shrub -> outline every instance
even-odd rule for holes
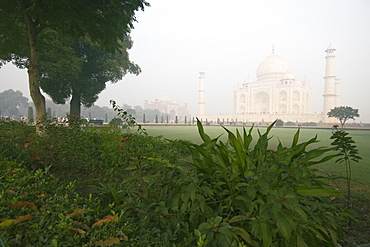
[[[303,123],[302,126],[316,126],[318,125],[314,122],[306,122],[308,123]]]
[[[99,242],[106,241],[110,238],[115,241],[125,241],[129,230],[126,225],[126,221],[121,217],[121,213],[111,211],[111,207],[100,207],[101,204],[99,198],[87,197],[82,197],[74,192],[74,183],[62,183],[49,175],[48,169],[42,170],[31,171],[18,163],[4,160],[0,162],[0,185],[3,191],[0,195],[0,207],[1,211],[0,234],[3,245],[11,247],[20,246],[30,247],[39,246],[92,246]],[[96,219],[100,219],[97,224]]]
[[[297,125],[293,122],[289,121],[285,123],[285,126],[295,126]]]
[[[203,142],[199,145],[179,140],[168,142],[161,137],[150,137],[141,132],[126,131],[122,135],[121,130],[114,128],[82,128],[78,125],[67,127],[48,125],[43,136],[37,136],[24,147],[24,137],[20,138],[19,150],[24,150],[26,156],[36,153],[45,168],[32,171],[17,163],[8,161],[0,162],[0,186],[4,189],[0,196],[0,208],[7,219],[0,223],[0,235],[7,246],[91,246],[98,242],[107,245],[120,240],[126,246],[334,246],[341,237],[339,223],[352,217],[350,213],[333,202],[329,197],[341,195],[323,182],[324,177],[317,176],[311,166],[332,159],[335,155],[327,155],[332,148],[306,149],[316,141],[316,137],[299,144],[299,129],[293,138],[291,147],[284,147],[280,143],[275,151],[268,148],[269,134],[273,125],[269,126],[264,134],[260,133],[256,144],[252,146],[252,129],[234,134],[225,128],[228,134],[227,142],[211,139],[198,121],[198,129]],[[82,196],[75,193],[77,182],[69,183],[54,179],[49,172],[65,177],[59,170],[66,170],[73,179],[83,180],[84,175],[95,185],[91,195]],[[28,135],[28,127],[21,130],[9,129],[15,136],[16,131]],[[108,223],[94,228],[96,219]],[[14,203],[21,203],[25,208],[8,207]],[[27,220],[17,223],[21,218]],[[184,162],[178,162],[184,156]]]
[[[31,161],[33,158],[27,151],[25,147],[29,145],[27,144],[36,137],[35,130],[35,126],[30,126],[24,122],[12,121],[6,122],[0,121],[0,130],[1,128],[0,137],[0,160],[5,159],[17,160],[21,162]]]
[[[119,126],[123,124],[123,120],[120,118],[114,118],[110,121],[109,125],[114,127],[115,126]]]
[[[244,128],[242,134],[238,131],[234,134],[228,130],[228,140],[225,144],[217,138],[212,139],[204,133],[203,126],[198,122],[199,133],[205,143],[200,145],[192,144],[183,144],[192,154],[192,172],[188,172],[188,181],[183,188],[182,193],[175,198],[176,205],[173,209],[183,212],[187,212],[188,226],[195,227],[198,239],[198,246],[240,246],[247,244],[251,246],[336,246],[338,239],[342,237],[342,232],[338,223],[352,217],[350,213],[330,200],[329,196],[339,196],[338,192],[334,190],[322,181],[311,166],[331,159],[336,155],[326,155],[332,148],[323,148],[306,150],[309,145],[316,142],[316,137],[306,142],[298,143],[299,129],[294,136],[291,147],[284,147],[280,143],[275,151],[268,148],[269,133],[273,125],[269,126],[266,133],[260,135],[255,146],[251,148],[252,136],[252,128],[248,133]]]
[[[284,122],[280,119],[277,120],[275,125],[281,127],[279,126],[284,126]]]

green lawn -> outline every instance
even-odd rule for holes
[[[360,181],[370,187],[370,153],[369,149],[370,145],[370,130],[347,130],[351,137],[352,136],[355,141],[362,159],[359,163],[352,163],[353,177],[356,180]],[[149,135],[157,136],[161,135],[169,139],[184,139],[200,144],[201,140],[196,126],[144,126]],[[319,142],[310,147],[315,147],[330,146],[331,140],[330,141],[331,129],[301,129],[300,140],[303,141],[309,140],[317,134]],[[294,134],[296,133],[297,129],[293,128],[273,128],[271,132],[272,138],[270,144],[270,148],[275,148],[279,140],[286,146],[290,146]],[[317,167],[331,173],[335,173],[345,176],[345,168],[344,164],[337,164],[331,161]],[[206,132],[210,137],[215,137],[222,135],[220,139],[224,141],[226,140],[226,133],[221,126],[204,126]],[[260,127],[254,130],[255,138],[256,140],[258,136],[257,129],[259,129],[261,133],[265,132],[266,128]],[[240,127],[228,127],[228,129],[234,131],[237,129],[242,130]]]

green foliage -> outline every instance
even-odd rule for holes
[[[330,200],[328,196],[339,196],[338,192],[326,185],[310,166],[330,160],[336,155],[327,155],[331,148],[323,148],[307,150],[308,146],[316,142],[316,136],[306,142],[298,143],[299,129],[294,136],[291,147],[284,147],[280,143],[276,150],[269,150],[268,145],[269,139],[268,135],[273,125],[268,128],[264,134],[259,133],[259,138],[255,146],[251,147],[252,137],[252,128],[248,133],[244,128],[242,134],[237,130],[235,134],[225,129],[229,135],[226,143],[218,142],[218,138],[212,139],[205,133],[200,122],[198,121],[199,133],[205,143],[199,145],[188,143],[183,145],[192,155],[194,171],[190,173],[187,188],[177,199],[179,207],[183,212],[188,210],[189,222],[192,226],[198,225],[198,236],[208,246],[237,246],[242,243],[251,246],[335,246],[342,233],[338,222],[349,219],[350,213]]]
[[[3,239],[8,246],[46,246],[57,240],[58,245],[69,246],[80,246],[113,237],[125,240],[126,246],[162,246],[176,238],[180,244],[187,234],[183,233],[181,238],[176,237],[176,224],[172,223],[170,228],[167,219],[160,220],[163,216],[160,210],[165,210],[165,202],[171,201],[174,192],[179,186],[176,178],[180,175],[179,170],[175,166],[184,152],[177,147],[159,137],[154,138],[140,133],[125,132],[123,136],[120,129],[114,129],[81,128],[79,124],[67,126],[52,124],[46,126],[45,135],[36,135],[29,126],[19,123],[15,126],[9,127],[8,134],[13,131],[21,136],[28,136],[28,132],[22,129],[30,129],[33,138],[25,141],[20,137],[18,150],[4,146],[10,152],[3,155],[10,156],[12,150],[25,152],[23,156],[14,156],[14,160],[24,161],[25,165],[18,165],[26,172],[19,175],[20,179],[26,177],[35,172],[34,169],[43,168],[60,177],[61,181],[54,181],[58,189],[49,184],[37,183],[39,194],[53,195],[52,199],[48,196],[48,204],[29,199],[33,203],[39,208],[46,208],[47,212],[41,217],[38,213],[30,213],[34,218],[28,224],[23,223],[6,230],[15,234],[1,232],[1,236],[6,235]],[[109,214],[118,215],[119,221],[98,229],[92,228],[96,219],[102,219]],[[74,184],[86,196],[72,196],[66,189],[68,181],[77,180]],[[23,186],[21,194],[29,188],[20,183],[18,179],[5,179],[1,177],[1,181],[9,181],[9,185],[1,185],[5,192],[8,187]],[[23,214],[15,215],[15,211],[3,210],[5,216],[10,219],[15,219]],[[69,215],[78,209],[83,209],[83,213],[76,219]],[[13,162],[9,162],[10,168],[0,168],[2,172],[19,166]],[[0,201],[0,208],[8,207],[8,201]],[[77,228],[86,232],[86,234],[77,232],[68,227]],[[38,223],[40,228],[29,227]],[[9,125],[14,123],[5,121],[4,125]],[[14,241],[18,233],[21,237]],[[37,160],[33,160],[27,161],[37,156]],[[91,184],[97,185],[99,181],[99,186],[92,187]],[[89,196],[89,192],[93,192],[93,196]],[[49,170],[48,165],[53,165]],[[71,190],[75,191],[73,185]],[[44,221],[39,224],[39,220]]]
[[[200,145],[180,140],[170,142],[160,137],[153,137],[129,129],[122,133],[118,128],[81,127],[78,123],[67,126],[56,124],[45,125],[45,135],[36,135],[31,127],[21,123],[1,123],[6,131],[0,143],[7,151],[2,153],[3,157],[18,161],[23,161],[24,165],[11,161],[0,162],[0,186],[4,188],[0,196],[0,210],[9,221],[0,222],[0,235],[7,246],[90,246],[99,241],[118,241],[125,246],[322,246],[334,246],[341,235],[339,223],[352,217],[350,213],[333,202],[329,196],[340,196],[338,192],[329,187],[311,166],[332,159],[335,155],[327,155],[331,148],[310,149],[309,146],[317,141],[315,137],[305,142],[299,143],[299,130],[294,136],[290,147],[279,144],[276,150],[268,149],[272,125],[254,141],[252,137],[253,128],[234,133],[225,128],[228,137],[226,142],[208,136],[198,120],[199,134],[204,142]],[[7,134],[20,137],[9,147],[2,143],[9,142]],[[14,220],[29,214],[28,220],[15,224]],[[23,201],[24,208],[8,207]],[[124,114],[122,110],[117,106],[117,112]],[[21,154],[13,155],[12,150]],[[27,191],[26,197],[20,197]]]
[[[293,122],[289,121],[285,123],[285,126],[293,126],[297,125]]]
[[[7,122],[0,121],[0,130],[1,128],[0,137],[0,160],[7,159],[17,160],[20,162],[27,162],[32,158],[25,146],[29,145],[28,143],[35,138],[35,129],[24,122],[13,121]]]
[[[122,125],[123,124],[123,120],[120,118],[114,118],[110,121],[109,125],[113,127],[117,127]]]
[[[303,123],[302,126],[316,126],[318,125],[314,122],[305,122],[307,123]]]
[[[284,122],[280,119],[278,119],[277,121],[276,119],[276,124],[275,125],[280,127],[283,126],[284,126]]]
[[[56,30],[62,35],[76,37],[84,37],[88,36],[95,42],[102,44],[109,50],[120,47],[119,41],[122,35],[128,33],[135,21],[135,11],[143,10],[145,6],[150,6],[147,2],[142,0],[133,2],[127,2],[119,0],[115,0],[99,4],[82,2],[77,3],[70,0],[56,3],[50,0],[44,1],[39,0],[35,1],[23,1],[23,5],[16,1],[5,0],[2,5],[1,11],[0,28],[2,35],[1,40],[4,45],[1,50],[2,59],[6,58],[6,53],[10,54],[21,55],[21,51],[26,52],[27,46],[27,31],[24,27],[26,20],[18,17],[20,13],[23,13],[32,19],[35,25],[39,25],[37,30],[41,35],[44,30]],[[13,58],[9,56],[9,60]]]
[[[82,197],[74,192],[75,187],[75,183],[62,183],[51,176],[48,169],[31,171],[20,164],[4,160],[0,162],[0,185],[2,189],[0,196],[0,204],[1,216],[6,218],[0,224],[0,235],[5,245],[10,247],[21,246],[82,246],[86,244],[91,247],[95,242],[113,237],[124,241],[128,231],[125,220],[122,217],[122,213],[112,211],[111,207],[102,207],[99,198],[95,198],[91,196]],[[112,220],[103,225],[96,225],[96,219],[103,219],[110,216]]]
[[[43,120],[46,114],[45,98],[40,91],[39,78],[41,70],[40,64],[42,64],[42,55],[48,53],[48,48],[40,46],[42,38],[51,32],[57,33],[59,37],[70,38],[74,40],[83,39],[88,39],[101,47],[105,50],[114,53],[122,47],[122,43],[133,27],[133,22],[136,21],[135,16],[135,11],[142,10],[149,5],[145,0],[129,1],[115,0],[99,2],[81,1],[76,2],[71,0],[62,1],[46,0],[25,0],[19,1],[3,0],[0,11],[0,68],[7,62],[12,62],[21,68],[27,68],[29,75],[29,85],[31,96],[35,106],[37,122]]]
[[[340,121],[342,129],[344,126],[346,121],[350,119],[355,119],[355,117],[359,117],[358,110],[359,109],[353,109],[352,107],[346,106],[339,106],[341,107],[336,107],[333,109],[332,109],[327,113],[328,117],[334,117],[338,119]]]
[[[361,158],[358,154],[359,152],[355,145],[355,141],[350,137],[346,131],[337,129],[338,126],[335,125],[333,130],[330,139],[333,139],[332,145],[334,146],[334,150],[338,152],[337,156],[336,163],[345,163],[346,170],[347,186],[347,206],[349,206],[350,202],[351,182],[352,178],[352,174],[351,161],[358,163]]]
[[[27,107],[28,105],[28,100],[27,98],[23,96],[22,92],[10,89],[4,91],[0,93],[0,116],[2,115],[6,116],[10,116],[14,115],[15,116],[19,115],[19,111],[18,108],[21,107]]]
[[[82,171],[87,169],[95,170],[101,168],[103,153],[108,152],[107,148],[111,148],[111,143],[115,141],[117,149],[119,141],[122,137],[121,131],[114,129],[104,129],[100,131],[95,128],[88,128],[80,129],[81,122],[74,123],[70,122],[68,127],[63,123],[56,123],[52,122],[44,124],[44,135],[38,135],[34,133],[35,128],[21,122],[0,122],[3,131],[0,137],[2,150],[0,153],[0,159],[8,158],[24,163],[30,167],[41,168],[51,165],[53,166],[52,170],[65,170],[66,174],[72,168]],[[114,154],[110,157],[114,159]]]
[[[66,100],[71,98],[70,105],[70,115],[79,118],[81,105],[87,107],[91,107],[98,97],[99,93],[104,90],[108,81],[114,83],[120,81],[128,72],[137,75],[141,72],[140,67],[130,61],[128,51],[132,46],[132,41],[127,34],[120,42],[120,49],[114,52],[108,52],[87,38],[83,38],[76,41],[74,39],[62,37],[55,32],[49,32],[45,34],[40,42],[42,46],[48,47],[42,55],[40,86],[54,101],[60,104],[64,104]]]
[[[131,127],[135,127],[134,126],[138,127],[137,132],[143,134],[147,135],[147,134],[144,128],[136,122],[135,117],[134,117],[118,105],[116,103],[114,100],[110,100],[111,106],[112,104],[113,109],[121,119],[123,126],[124,124],[123,128]],[[144,114],[144,118],[145,120],[145,116]]]

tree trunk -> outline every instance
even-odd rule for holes
[[[33,101],[35,108],[36,113],[37,131],[42,131],[42,123],[46,117],[46,112],[45,97],[41,93],[39,83],[39,71],[40,67],[39,62],[39,56],[40,56],[38,48],[37,35],[36,25],[31,18],[26,12],[26,8],[22,1],[21,1],[24,12],[25,12],[23,16],[26,23],[28,34],[30,48],[30,52],[28,68],[29,85],[30,95]]]
[[[81,98],[80,93],[78,93],[74,91],[72,91],[72,97],[70,103],[70,116],[69,116],[71,120],[79,120],[81,115]]]

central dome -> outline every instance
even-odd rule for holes
[[[258,66],[257,73],[257,81],[258,81],[262,80],[266,78],[275,77],[274,78],[283,76],[285,74],[290,72],[290,68],[288,63],[280,57],[280,56],[273,53],[269,56]]]

